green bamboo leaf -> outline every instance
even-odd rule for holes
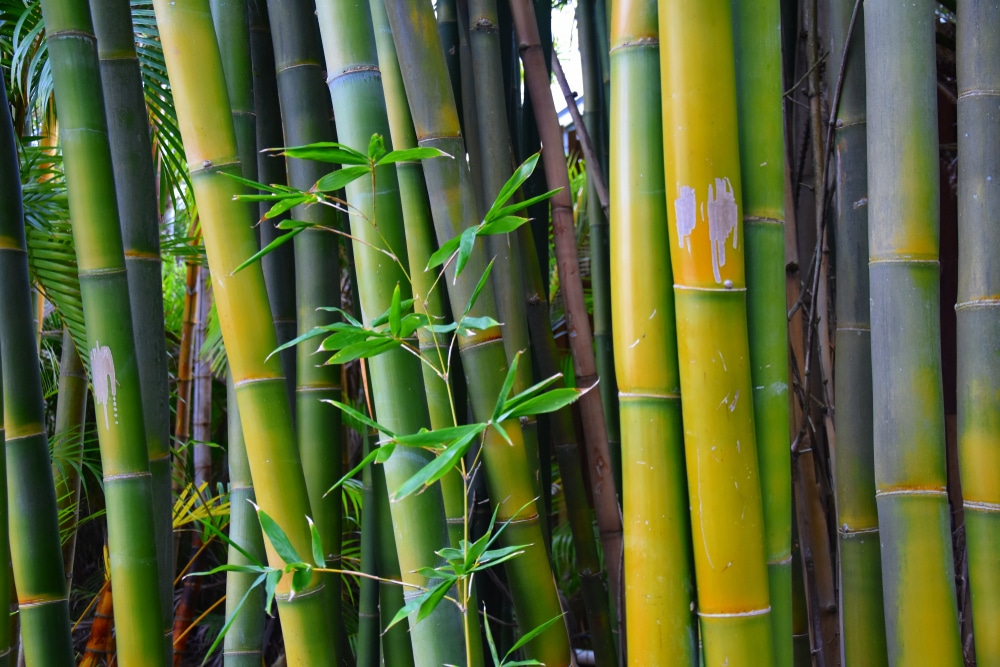
[[[286,564],[301,562],[302,560],[298,554],[284,531],[268,514],[257,505],[251,502],[258,515],[259,520],[263,531],[271,543],[277,553]]]
[[[429,270],[445,263],[455,252],[459,247],[461,237],[459,236],[451,239],[442,245],[430,256],[427,266],[425,270]]]
[[[496,430],[509,446],[513,447],[515,445],[506,430],[502,425],[500,421],[495,421],[492,425],[495,430]]]
[[[446,474],[455,467],[468,450],[472,442],[478,434],[478,431],[472,431],[455,441],[446,448],[444,452],[438,455],[405,482],[394,494],[393,501],[399,501],[414,493],[428,487]]]
[[[291,591],[289,596],[289,600],[306,588],[307,588],[312,579],[312,567],[308,564],[303,564],[304,567],[297,568],[293,571],[292,578]]]
[[[394,442],[390,442],[372,449],[362,460],[359,464],[352,469],[324,493],[324,497],[340,487],[346,482],[351,479],[366,466],[373,462],[382,463],[387,460],[396,446]]]
[[[394,433],[371,419],[367,416],[350,406],[333,399],[323,399],[323,401],[337,407],[354,419],[376,430],[385,434],[390,438],[396,438]]]
[[[448,324],[428,324],[425,328],[429,331],[435,333],[449,333],[458,330],[458,323],[450,323]]]
[[[310,528],[312,554],[316,565],[321,568],[326,568],[326,564],[322,542],[322,539],[316,526],[313,520],[307,516],[307,520]]]
[[[271,614],[271,610],[273,601],[275,594],[276,587],[283,575],[282,571],[278,570],[272,570],[267,573],[265,581],[266,600],[265,609],[270,616]]]
[[[340,350],[327,361],[327,364],[345,364],[356,359],[373,357],[386,351],[403,346],[400,341],[389,338],[376,338],[378,339],[368,340],[348,346]]]
[[[292,189],[282,185],[269,185],[258,182],[227,171],[219,171],[225,176],[252,189],[278,194],[282,194],[292,192]],[[237,195],[237,200],[243,200],[251,195]]]
[[[504,415],[508,418],[516,418],[553,412],[576,401],[583,392],[582,390],[567,388],[559,388],[524,401]]]
[[[514,409],[525,401],[537,395],[544,389],[563,377],[563,373],[558,373],[533,385],[527,389],[511,397],[504,405],[504,412]]]
[[[463,312],[463,316],[468,314],[474,306],[478,298],[488,281],[494,265],[495,258],[490,261],[468,301],[466,308]]]
[[[520,553],[531,545],[518,545],[505,547],[498,549],[493,549],[485,551],[478,560],[480,564],[492,566],[504,561]]]
[[[453,157],[447,153],[438,149],[429,147],[415,147],[417,148],[404,149],[391,151],[379,159],[376,164],[379,166],[386,164],[404,162],[415,162],[424,159],[429,159],[439,157]]]
[[[418,313],[410,313],[402,318],[402,325],[399,337],[405,339],[409,338],[420,328],[426,326],[430,323],[430,318],[426,314]]]
[[[511,197],[532,174],[540,157],[540,153],[535,153],[519,166],[501,189],[487,214],[484,219],[488,221],[494,218],[497,211],[504,206]]]
[[[340,350],[350,345],[353,345],[368,340],[377,334],[367,329],[350,327],[350,328],[338,331],[324,340],[320,345],[317,351],[332,352]]]
[[[512,390],[514,384],[516,373],[520,358],[522,353],[519,351],[515,355],[510,364],[494,408],[492,415],[493,421],[498,421],[503,411],[509,395]]]
[[[550,198],[561,191],[562,188],[557,188],[530,198],[526,200],[505,206],[494,213],[494,219],[497,219],[509,216]]]
[[[270,243],[259,251],[246,260],[234,269],[233,274],[237,273],[257,261],[262,257],[277,248],[291,240],[305,229],[304,227],[299,227],[288,233],[276,238]]]
[[[368,166],[352,166],[340,169],[325,175],[316,182],[312,189],[313,191],[322,192],[328,192],[340,190],[350,183],[370,173]]]
[[[446,578],[432,589],[430,593],[422,602],[418,608],[416,620],[418,623],[428,617],[447,594],[454,584],[456,577],[451,576]]]
[[[222,572],[258,573],[262,574],[267,572],[269,568],[253,565],[238,565],[222,564],[209,571],[190,572],[183,576],[184,579],[191,577],[204,576],[208,576]]]
[[[471,335],[476,331],[483,331],[495,327],[500,326],[500,323],[491,317],[487,316],[463,318],[459,332],[464,335]]]
[[[446,444],[460,439],[471,433],[476,435],[486,429],[486,424],[470,424],[433,430],[421,429],[419,433],[394,438],[394,442],[405,446],[438,449],[444,449]]]
[[[267,358],[268,359],[286,349],[294,347],[298,344],[329,333],[333,327],[327,326],[314,327],[303,334],[281,345],[269,354]]]
[[[303,146],[280,149],[280,152],[289,157],[314,160],[342,165],[368,165],[368,158],[357,151],[337,142],[319,142]]]
[[[486,612],[485,604],[483,608],[484,611],[483,616],[487,642],[493,661],[494,667],[500,667],[500,660],[490,626],[489,617]]]
[[[458,253],[456,261],[455,275],[456,279],[460,275],[467,263],[471,255],[477,232],[477,227],[468,227],[460,236]]]
[[[391,300],[389,312],[389,325],[392,336],[398,338],[401,330],[401,295],[399,283],[397,281]]]
[[[201,664],[204,667],[215,650],[223,640],[244,606],[252,591],[266,579],[268,573],[263,573],[257,577],[247,589],[218,635],[209,648],[204,659]]]
[[[385,154],[385,145],[383,137],[380,134],[376,133],[371,136],[368,151],[368,156],[371,161],[376,161]]]
[[[279,229],[286,230],[305,228],[311,228],[322,227],[314,222],[302,220],[288,219],[279,221],[275,226]]]
[[[264,214],[264,219],[272,219],[281,215],[299,205],[311,202],[315,200],[315,196],[304,194],[295,194],[282,197]]]
[[[505,659],[531,641],[545,632],[550,627],[562,619],[564,615],[560,614],[533,629],[518,639],[505,655]],[[517,663],[504,663],[512,666],[516,664],[526,665],[541,664],[533,661],[522,661]]]
[[[514,231],[524,224],[530,221],[528,218],[518,216],[509,215],[500,217],[484,223],[480,228],[479,235],[492,235],[508,233]]]
[[[389,322],[390,312],[391,308],[387,310],[371,321],[371,328],[379,327]],[[412,297],[401,301],[400,308],[401,312],[409,312],[412,308],[415,301]]]

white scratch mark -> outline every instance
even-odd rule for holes
[[[853,209],[856,210],[864,206],[868,203],[868,198],[864,197],[854,202],[853,203]]]
[[[103,407],[106,428],[109,428],[108,403],[110,398],[112,405],[116,426],[118,422],[116,395],[118,383],[116,379],[114,362],[111,350],[108,346],[100,346],[98,340],[89,353],[91,364],[93,383],[93,391],[96,404]]]
[[[721,283],[720,267],[726,264],[725,244],[731,234],[733,238],[733,250],[738,247],[737,229],[738,217],[734,191],[728,178],[722,179],[716,178],[714,187],[709,185],[708,211],[709,235],[711,244],[714,276],[717,283]]]
[[[678,198],[674,201],[678,243],[681,248],[687,247],[688,252],[691,252],[690,236],[695,228],[697,221],[697,209],[695,192],[693,188],[686,186],[680,186]]]
[[[723,356],[721,352],[721,350],[717,351],[719,358],[721,361],[725,372],[729,372],[727,367]]]
[[[648,319],[651,320],[656,316],[657,311],[658,310],[654,308]]]
[[[736,390],[733,400],[728,406],[729,411],[732,413],[735,411],[739,397],[739,390]]]
[[[639,338],[637,338],[629,347],[629,349],[633,349],[634,348],[639,344],[641,339]]]

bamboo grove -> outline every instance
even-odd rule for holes
[[[0,438],[6,494],[0,494],[0,599],[10,599],[9,619],[0,623],[0,665],[479,667],[542,665],[761,667],[1000,666],[1000,278],[992,263],[1000,245],[1000,1],[986,0],[237,0],[0,0]]]

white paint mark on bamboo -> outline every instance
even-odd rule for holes
[[[678,198],[674,201],[675,215],[679,247],[686,248],[691,254],[691,247],[690,236],[693,232],[697,223],[697,209],[695,192],[693,188],[686,186],[680,186]]]
[[[738,217],[734,191],[728,178],[722,179],[716,178],[714,186],[709,185],[708,210],[709,238],[711,243],[714,279],[718,283],[722,283],[720,268],[726,264],[725,246],[730,234],[733,238],[733,250],[738,248],[737,227]]]
[[[629,347],[629,349],[633,349],[634,348],[640,343],[641,339],[642,338],[637,338]]]
[[[116,395],[118,385],[112,353],[109,347],[100,345],[99,341],[95,341],[95,346],[91,349],[89,354],[91,363],[95,403],[103,408],[106,428],[109,428],[108,403],[110,399],[114,416],[114,424],[118,424],[118,415]]]

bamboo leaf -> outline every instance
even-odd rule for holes
[[[439,157],[452,157],[452,156],[438,149],[429,147],[418,147],[406,149],[395,150],[388,153],[379,159],[376,164],[379,166],[386,164],[402,162],[413,162],[424,159],[429,159]]]
[[[513,447],[515,445],[506,430],[502,425],[500,421],[497,421],[492,423],[492,427],[496,430],[509,446]]]
[[[558,373],[533,385],[532,386],[507,400],[504,406],[504,411],[512,410],[527,400],[535,396],[544,389],[563,377],[562,373]]]
[[[329,192],[339,190],[343,188],[350,183],[370,173],[368,166],[353,166],[340,169],[324,176],[317,181],[313,187],[313,191],[324,192]]]
[[[223,640],[239,614],[253,590],[263,582],[267,578],[267,573],[263,573],[257,577],[247,589],[218,635],[209,648],[201,665],[204,666],[215,650]]]
[[[383,137],[379,133],[375,133],[371,136],[368,151],[368,156],[371,161],[376,161],[385,154],[385,145]]]
[[[316,565],[321,568],[326,568],[326,564],[322,542],[319,531],[314,522],[311,518],[307,516],[307,520],[309,525],[311,540],[312,554]]]
[[[504,217],[510,216],[531,206],[542,201],[549,199],[561,191],[562,188],[557,188],[530,198],[526,200],[505,206],[496,212],[494,218],[498,219]]]
[[[438,455],[405,482],[395,493],[393,497],[393,501],[399,501],[416,492],[428,487],[449,472],[467,452],[472,442],[480,431],[471,431],[456,440],[446,448],[444,452]]]
[[[518,352],[511,361],[499,395],[496,402],[492,417],[493,421],[499,421],[499,418],[503,412],[508,397],[513,387],[519,362],[522,352]]]
[[[445,263],[455,252],[459,247],[461,236],[458,236],[449,240],[439,247],[429,258],[426,270],[429,270]]]
[[[334,142],[320,142],[297,147],[284,148],[281,152],[288,157],[313,160],[343,165],[367,165],[369,161],[363,154],[342,144]]]
[[[545,632],[550,627],[562,619],[564,615],[560,614],[533,629],[518,639],[505,655],[505,659],[531,641]],[[508,665],[522,664],[526,665],[537,664],[541,664],[533,661],[522,661],[518,663],[504,663]]]
[[[419,604],[416,620],[418,622],[422,621],[430,615],[454,584],[455,576],[447,578],[435,586],[427,597]]]
[[[328,326],[322,326],[318,327],[314,327],[305,333],[281,345],[269,354],[267,359],[284,350],[294,347],[298,344],[329,333],[332,327]]]
[[[540,157],[540,153],[535,153],[519,166],[501,189],[484,219],[487,221],[491,220],[496,216],[496,212],[504,206],[513,195],[530,176],[533,172]]]
[[[399,283],[397,281],[391,300],[389,311],[389,325],[392,336],[398,338],[401,330],[401,295]]]
[[[477,232],[477,227],[468,227],[460,236],[458,253],[456,261],[455,277],[457,278],[463,270],[471,256],[472,251]]]
[[[553,412],[576,401],[583,392],[577,389],[565,388],[560,388],[545,393],[533,398],[526,400],[504,415],[508,418],[516,418]]]
[[[303,194],[296,194],[280,198],[264,215],[264,219],[272,219],[281,215],[290,210],[296,206],[314,201],[315,197],[311,195]]]
[[[501,324],[491,317],[487,316],[480,317],[467,317],[462,319],[462,325],[459,329],[459,333],[466,335],[471,335],[476,331],[482,331],[499,326]]]
[[[271,610],[276,588],[283,574],[280,570],[275,569],[268,572],[265,580],[266,600],[265,609],[270,616],[271,614]]]
[[[312,567],[308,564],[301,564],[305,566],[294,569],[292,576],[291,590],[289,598],[290,600],[301,591],[307,588],[312,579]]]
[[[484,223],[480,228],[479,235],[492,235],[508,233],[514,231],[521,226],[529,221],[528,218],[517,216],[507,215]]]
[[[396,437],[394,433],[371,419],[367,416],[350,406],[333,399],[323,399],[323,401],[339,408],[346,413],[352,418],[380,432],[385,433],[388,437],[392,438]]]
[[[394,442],[405,446],[438,449],[443,449],[446,443],[457,441],[471,433],[475,436],[485,430],[486,424],[473,424],[450,427],[434,430],[422,429],[419,433],[394,438]]]
[[[327,364],[345,364],[356,359],[373,357],[386,351],[392,349],[403,346],[400,341],[389,338],[379,338],[381,339],[368,340],[344,347],[329,359]]]
[[[234,269],[233,274],[237,273],[241,271],[275,249],[291,240],[305,229],[305,227],[299,227],[288,233],[276,238],[270,243],[259,251],[246,260]]]
[[[463,316],[468,314],[474,306],[480,294],[488,282],[495,260],[495,258],[490,261],[468,301],[467,305],[463,313]]]
[[[352,478],[366,466],[373,462],[382,463],[389,458],[396,445],[393,441],[372,449],[359,464],[352,469],[325,492],[324,497],[338,488]]]
[[[486,612],[486,608],[484,604],[484,611],[483,615],[487,641],[493,661],[494,667],[500,667],[500,660],[490,626],[489,617]]]
[[[265,511],[255,504],[252,503],[257,513],[262,529],[274,548],[278,554],[286,564],[301,562],[302,560],[284,531]]]

